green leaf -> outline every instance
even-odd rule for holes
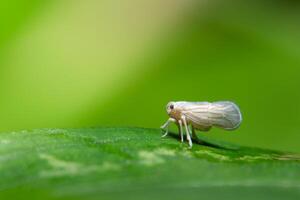
[[[159,199],[191,199],[214,198],[230,199],[239,197],[243,199],[300,199],[300,156],[294,154],[240,146],[211,140],[201,135],[201,142],[194,142],[193,148],[189,149],[187,143],[181,143],[177,134],[170,134],[165,138],[161,138],[161,131],[157,129],[129,128],[90,128],[88,129],[45,129],[6,133],[0,134],[0,199],[7,199]]]

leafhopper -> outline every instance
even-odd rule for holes
[[[242,116],[239,107],[234,103],[229,101],[209,102],[193,102],[180,101],[176,102],[169,102],[166,107],[167,112],[170,118],[167,121],[161,128],[166,131],[162,137],[167,136],[169,124],[173,122],[177,124],[182,143],[184,141],[183,134],[183,126],[186,133],[186,137],[190,147],[192,147],[192,143],[191,134],[196,138],[195,130],[205,131],[209,131],[213,127],[218,127],[227,130],[233,130],[237,129],[240,125],[242,121]],[[189,125],[192,129],[190,131]]]

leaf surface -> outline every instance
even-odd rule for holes
[[[300,156],[295,154],[240,146],[212,140],[202,136],[200,141],[194,141],[193,149],[189,149],[187,143],[181,143],[177,134],[170,134],[165,138],[161,138],[161,131],[157,129],[133,128],[89,128],[85,129],[43,129],[0,134],[0,199],[7,199],[111,199],[181,199],[186,198],[190,199],[215,198],[230,199],[238,197],[245,199],[300,199]]]

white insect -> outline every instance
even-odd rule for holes
[[[167,121],[161,128],[166,129],[166,133],[162,137],[167,136],[168,132],[168,127],[171,121],[177,124],[181,138],[181,142],[184,142],[183,135],[183,125],[186,133],[187,141],[189,142],[189,146],[192,147],[191,132],[195,138],[197,138],[195,130],[205,131],[209,131],[213,126],[222,128],[226,130],[233,130],[238,128],[242,120],[242,116],[240,110],[238,106],[232,102],[228,101],[212,102],[214,103],[204,102],[191,102],[181,101],[177,102],[169,102],[166,108],[167,112],[170,117]],[[192,126],[192,131],[190,131],[188,125]]]

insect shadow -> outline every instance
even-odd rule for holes
[[[211,142],[206,140],[202,138],[200,139],[197,137],[192,137],[193,143],[198,145],[202,145],[205,146],[222,150],[232,151],[236,151],[240,150],[240,148],[236,146],[230,146],[223,144],[222,144],[215,142]],[[179,133],[169,132],[169,136],[175,139],[180,140],[180,136],[177,134]]]

